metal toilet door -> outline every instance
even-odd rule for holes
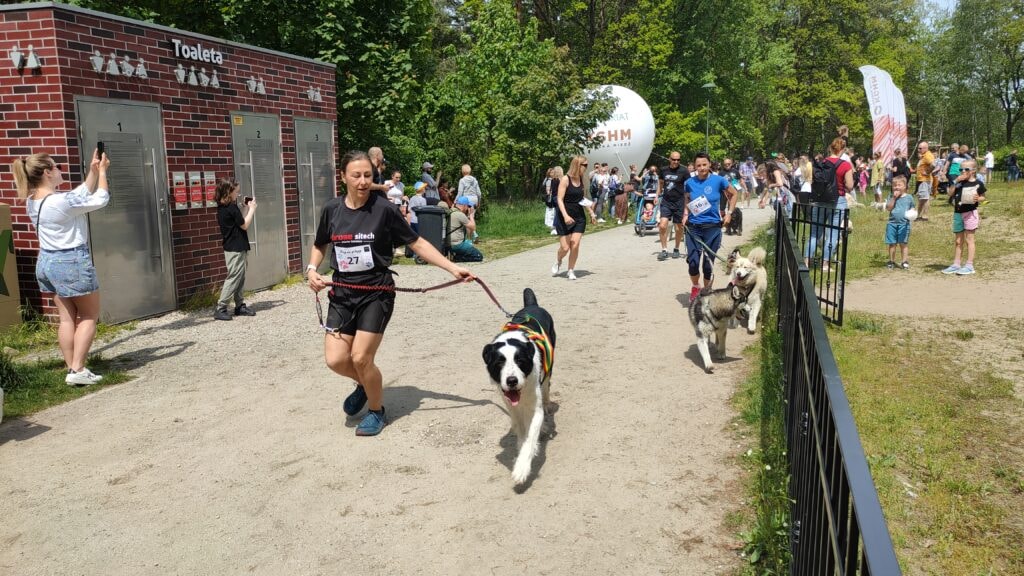
[[[98,141],[103,141],[109,159],[108,182],[111,199],[107,206],[89,214],[92,254],[100,285],[101,320],[110,323],[124,322],[173,310],[176,304],[174,267],[171,242],[165,155],[160,106],[156,104],[85,98],[75,98],[79,127],[83,174],[87,174],[93,151]]]
[[[247,232],[250,243],[250,250],[247,261],[245,288],[250,290],[269,287],[283,280],[287,275],[287,245],[282,174],[282,157],[280,147],[280,125],[278,116],[245,112],[231,112],[231,119],[235,177],[241,186],[241,196],[254,196],[258,205],[256,215]]]
[[[329,200],[335,196],[335,169],[333,151],[333,125],[332,121],[295,118],[295,138],[297,154],[301,239],[303,267],[307,264],[323,206]],[[329,266],[329,259],[325,259],[325,271]]]

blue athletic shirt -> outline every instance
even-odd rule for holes
[[[692,177],[685,181],[684,188],[688,197],[687,202],[692,202],[701,197],[706,197],[710,207],[700,214],[695,214],[691,211],[688,218],[688,223],[695,224],[720,224],[722,220],[719,212],[720,200],[730,187],[730,182],[721,176],[711,173],[705,180],[701,180],[697,177]]]

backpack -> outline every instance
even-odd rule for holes
[[[833,204],[837,202],[838,198],[837,170],[842,160],[838,160],[834,163],[825,158],[813,161],[813,170],[810,201],[818,203],[824,203]]]

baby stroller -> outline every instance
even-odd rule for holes
[[[635,195],[636,209],[634,228],[635,233],[642,238],[649,231],[656,230],[658,225],[660,203],[656,193],[650,192],[641,195]],[[653,201],[654,207],[650,219],[644,221],[643,214],[644,204],[648,201]]]

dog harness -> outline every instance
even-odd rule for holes
[[[553,357],[554,353],[548,336],[539,323],[528,314],[526,317],[527,321],[537,325],[537,329],[530,325],[511,322],[507,323],[502,327],[502,332],[514,331],[517,330],[523,332],[529,340],[533,342],[539,350],[541,357],[541,364],[545,378],[551,375],[553,364]]]

